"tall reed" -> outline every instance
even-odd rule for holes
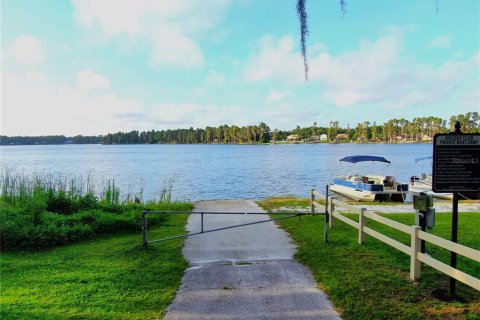
[[[115,205],[119,204],[120,196],[120,189],[116,186],[115,185],[115,180],[108,180],[108,182],[104,189],[103,197],[102,201],[106,204],[111,205]]]
[[[106,205],[116,205],[124,203],[139,203],[143,202],[143,186],[135,192],[132,187],[129,186],[128,194],[122,194],[120,189],[114,179],[103,181],[103,183],[96,184],[90,172],[85,176],[80,175],[68,177],[56,172],[36,172],[27,174],[26,172],[4,167],[0,169],[0,204],[5,204],[22,207],[29,206],[33,203],[44,205],[52,198],[57,198],[66,199],[71,202],[78,203],[87,196],[96,198],[102,203]],[[163,203],[172,203],[172,192],[175,178],[164,179],[160,192],[160,197],[159,201]],[[95,193],[95,185],[99,188],[100,192]]]
[[[164,180],[162,188],[160,191],[160,202],[163,203],[168,203],[168,204],[172,202],[172,191],[175,180],[174,178],[171,178]]]
[[[83,176],[76,176],[68,178],[58,173],[36,172],[29,174],[4,167],[0,169],[0,200],[4,203],[12,205],[23,205],[32,202],[45,201],[49,194],[56,194],[63,193],[69,200],[76,201],[87,194],[93,194],[94,190],[91,178],[89,173],[85,179]]]

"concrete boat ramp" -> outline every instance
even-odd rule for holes
[[[292,259],[296,249],[288,235],[272,222],[258,224],[188,237],[182,252],[190,264],[183,277],[181,286],[174,301],[167,310],[165,320],[179,319],[216,319],[220,320],[241,319],[340,319],[325,295],[317,286],[309,270]],[[248,200],[225,200],[221,201],[202,201],[196,203],[195,210],[202,212],[264,212],[255,202]],[[267,220],[269,215],[222,215],[204,215],[204,230],[219,228],[244,223]],[[200,215],[190,215],[187,226],[189,232],[198,232],[200,228]]]

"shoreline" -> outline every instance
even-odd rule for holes
[[[0,144],[1,147],[29,146],[33,146],[72,145],[99,145],[106,146],[110,145],[114,146],[123,145],[189,145],[245,145],[245,146],[262,145],[328,145],[346,144],[363,145],[373,144],[378,145],[411,145],[415,144],[426,145],[431,145],[432,142],[368,142],[365,143],[347,141],[337,142],[298,142],[276,141],[278,142],[262,143],[151,143],[153,144],[145,143],[116,143],[109,144],[99,143],[69,143],[29,144]]]

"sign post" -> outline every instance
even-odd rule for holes
[[[453,192],[452,217],[452,226],[451,241],[456,243],[458,236],[458,198],[459,192],[465,192],[480,191],[480,133],[466,134],[462,133],[460,129],[460,124],[457,120],[455,127],[455,132],[447,134],[437,134],[434,136],[433,153],[432,188],[434,192],[447,193]],[[451,298],[455,298],[455,288],[456,280],[450,277],[450,294]],[[456,269],[457,256],[456,252],[451,252],[450,266]]]
[[[329,186],[327,183],[326,187],[326,191],[325,206],[325,212],[324,231],[324,242],[327,243],[328,243],[328,231],[329,215],[328,211],[329,197]]]

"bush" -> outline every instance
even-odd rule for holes
[[[0,250],[36,250],[76,242],[103,234],[109,234],[126,231],[141,231],[141,210],[191,210],[193,205],[186,203],[172,203],[167,191],[163,197],[166,202],[162,203],[151,202],[147,204],[131,203],[127,200],[120,202],[120,190],[112,179],[105,186],[100,200],[93,195],[93,189],[89,176],[86,180],[80,177],[66,178],[58,174],[37,174],[27,175],[3,168],[0,173]],[[166,217],[162,215],[153,215],[149,220],[149,224],[154,225],[165,222]],[[168,185],[170,191],[173,182]]]
[[[76,242],[104,234],[112,234],[120,232],[141,232],[141,210],[191,210],[192,205],[184,203],[159,204],[149,203],[148,206],[136,204],[131,204],[108,206],[108,210],[102,207],[72,213],[68,215],[44,211],[40,205],[37,209],[38,213],[33,213],[26,207],[21,209],[11,206],[0,206],[0,250],[38,250]],[[167,218],[165,215],[152,215],[149,219],[149,225],[152,226],[164,223]],[[107,210],[116,211],[112,213]]]
[[[78,208],[80,210],[89,210],[98,208],[100,205],[98,199],[92,194],[89,193],[79,199]]]
[[[47,201],[46,203],[47,207],[47,211],[56,213],[69,215],[76,211],[77,207],[71,198],[68,198],[65,192],[61,190],[57,192],[51,189],[47,192]]]
[[[121,214],[125,213],[126,209],[125,206],[127,205],[115,204],[105,204],[103,205],[102,206],[102,210],[109,213],[116,214]]]

